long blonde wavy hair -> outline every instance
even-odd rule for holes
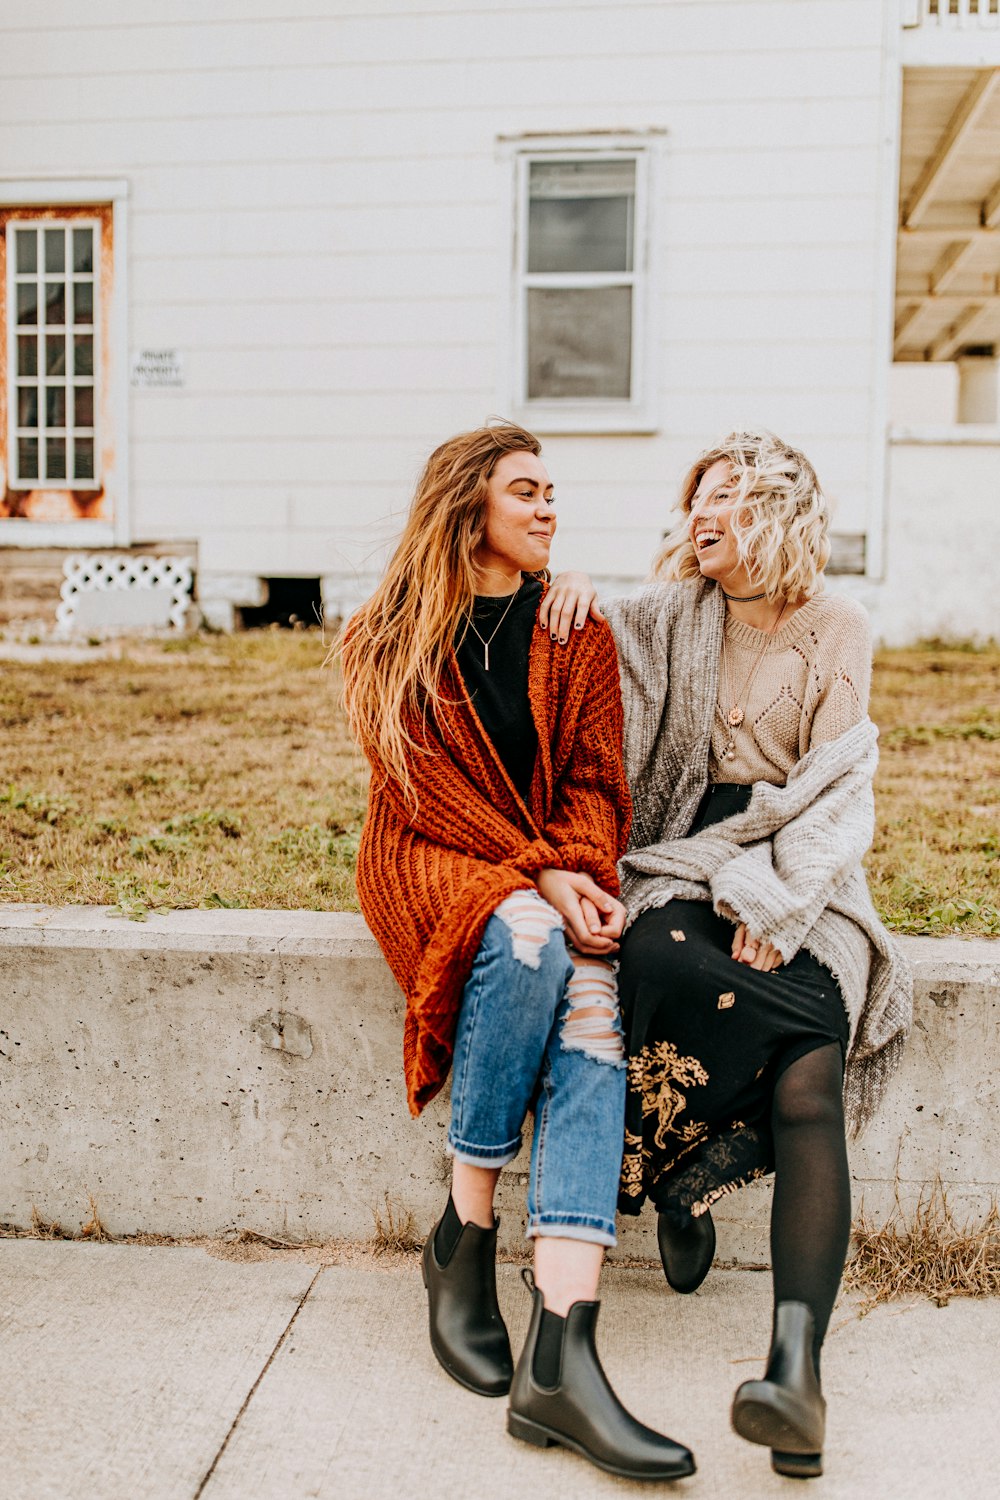
[[[808,599],[819,591],[830,554],[828,505],[811,464],[801,452],[768,431],[736,431],[699,456],[683,480],[679,500],[681,518],[667,535],[652,564],[651,577],[659,581],[701,577],[696,552],[689,534],[689,516],[698,487],[705,473],[721,459],[730,464],[732,497],[737,503],[731,525],[740,558],[752,582],[770,599]]]
[[[476,590],[475,554],[485,532],[489,480],[499,460],[508,453],[527,451],[537,456],[542,450],[538,439],[517,425],[498,422],[449,439],[431,454],[419,479],[404,530],[380,584],[370,599],[349,619],[332,654],[341,656],[344,682],[343,700],[353,734],[365,749],[374,753],[389,775],[399,782],[409,803],[414,806],[409,760],[421,747],[411,730],[441,706],[441,676],[461,620],[470,614]]]

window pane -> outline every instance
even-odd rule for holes
[[[66,475],[66,438],[59,438],[47,438],[46,443],[46,467],[48,479],[64,479]]]
[[[76,272],[92,272],[94,268],[93,259],[93,245],[94,231],[88,227],[83,229],[73,229],[73,266]]]
[[[36,428],[38,424],[38,388],[33,386],[19,386],[17,393],[17,427]]]
[[[18,472],[20,480],[29,479],[36,479],[38,475],[38,438],[18,438]]]
[[[94,372],[93,351],[93,336],[88,334],[82,335],[77,334],[74,338],[74,370],[77,375],[92,376]]]
[[[80,479],[94,479],[94,440],[90,438],[77,438],[74,445],[75,459],[75,478]]]
[[[28,284],[20,283],[17,286],[17,324],[22,325],[35,325],[38,321],[38,292],[37,285],[33,283]]]
[[[74,423],[76,427],[88,428],[93,426],[94,394],[92,387],[76,386],[74,396]]]
[[[631,319],[632,293],[630,287],[607,287],[588,289],[529,289],[527,315],[528,337],[528,398],[534,400],[588,399],[629,399],[631,392]]]
[[[63,333],[45,335],[45,346],[46,350],[45,367],[46,375],[65,375],[66,369],[66,339]]]
[[[633,224],[635,181],[635,162],[580,162],[531,163],[529,187],[528,268],[530,272],[630,272],[633,268]]]
[[[88,324],[93,322],[93,283],[88,281],[74,283],[73,291],[74,305],[74,322],[78,324]]]
[[[65,268],[65,231],[61,229],[46,229],[44,233],[45,249],[45,271],[50,272],[62,272]]]
[[[46,426],[50,428],[63,428],[66,424],[66,391],[64,385],[47,388],[46,395]]]
[[[38,342],[37,337],[34,333],[26,335],[19,335],[17,341],[18,350],[17,357],[17,374],[23,376],[35,376],[38,372]]]
[[[16,269],[18,273],[34,273],[37,269],[37,232],[33,229],[15,230],[16,250]]]
[[[45,318],[46,324],[51,326],[64,325],[66,320],[66,288],[64,282],[46,282],[45,297],[46,309]]]

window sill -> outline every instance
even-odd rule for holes
[[[48,522],[14,518],[2,518],[0,522],[0,547],[7,546],[27,548],[51,547],[89,550],[116,547],[117,543],[113,525],[101,520],[85,520],[62,522]]]
[[[894,444],[949,446],[1000,446],[1000,424],[955,423],[946,425],[895,425],[890,428],[890,442]]]
[[[662,426],[648,410],[634,408],[623,410],[620,406],[597,403],[590,405],[555,405],[538,402],[515,407],[511,418],[530,431],[542,435],[656,435]]]

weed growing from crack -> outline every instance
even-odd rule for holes
[[[387,1191],[384,1195],[385,1218],[377,1205],[373,1208],[374,1232],[371,1242],[371,1249],[376,1256],[395,1252],[414,1253],[422,1247],[422,1241],[418,1235],[412,1212],[400,1205],[394,1205]]]

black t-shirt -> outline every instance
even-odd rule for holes
[[[456,635],[456,651],[459,667],[477,715],[518,793],[527,802],[538,748],[537,733],[531,713],[528,695],[529,653],[542,586],[537,580],[528,578],[511,601],[511,596],[477,596],[473,606],[472,621],[475,631],[463,620]],[[483,642],[488,642],[489,670],[485,668],[486,650]]]

